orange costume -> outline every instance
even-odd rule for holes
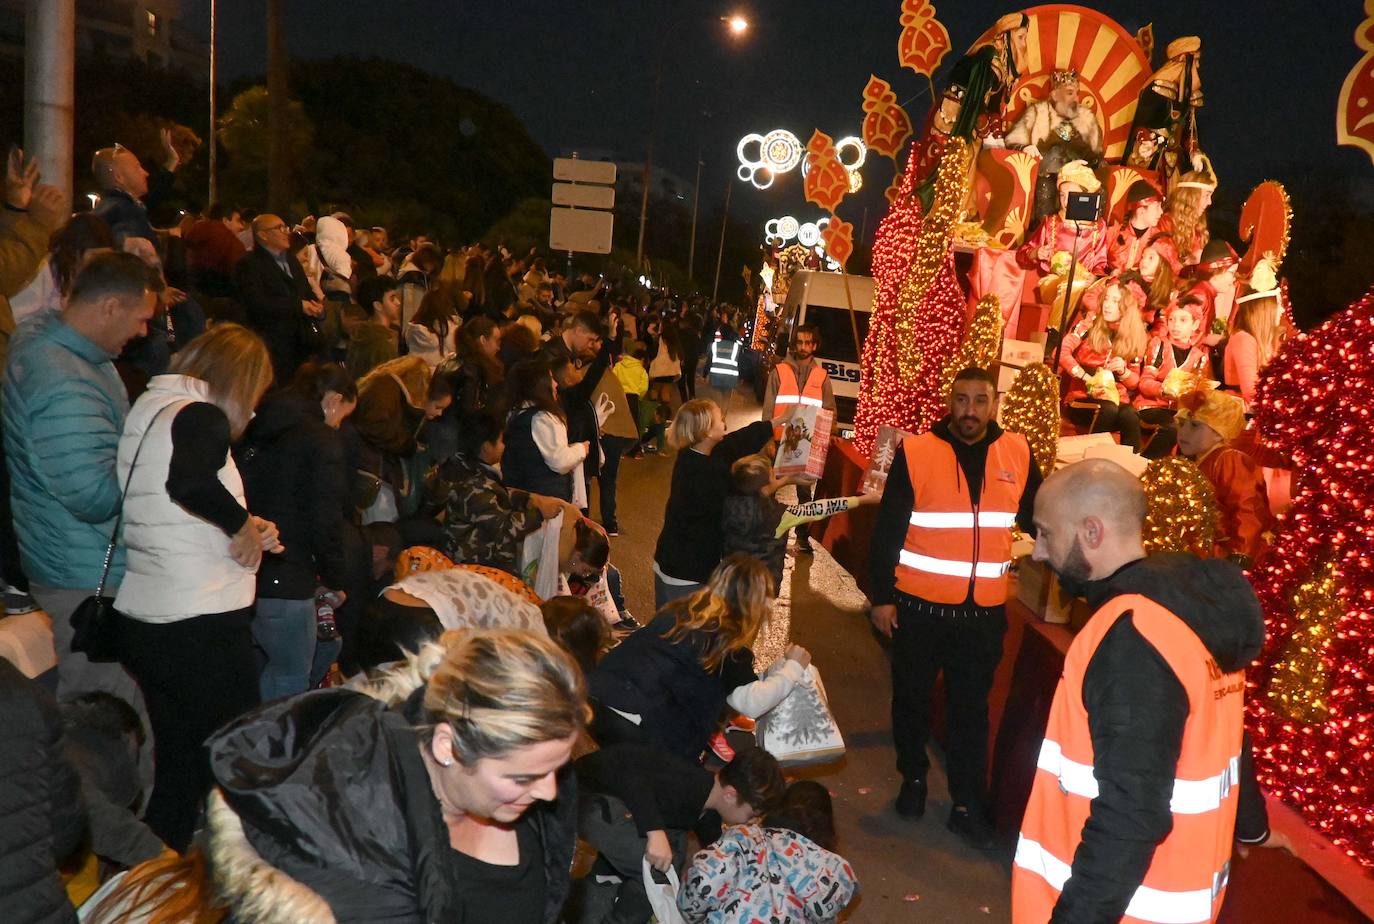
[[[1221,437],[1221,441],[1196,459],[1196,463],[1215,489],[1218,510],[1213,557],[1230,558],[1248,566],[1259,560],[1269,547],[1264,534],[1273,528],[1275,519],[1269,506],[1267,486],[1260,467],[1252,457],[1231,446],[1245,431],[1244,401],[1234,393],[1215,390],[1204,384],[1181,396],[1179,402],[1178,419],[1204,424]]]

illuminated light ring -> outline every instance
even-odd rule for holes
[[[796,168],[801,163],[804,151],[803,147],[797,136],[788,131],[779,129],[770,132],[761,139],[760,162],[776,173],[786,173]]]
[[[862,168],[866,160],[867,148],[860,137],[848,136],[837,141],[834,145],[837,157],[845,168],[852,173]],[[852,162],[846,159],[844,153],[847,149],[854,152]]]
[[[780,233],[785,239],[789,240],[798,236],[800,225],[797,219],[791,216],[785,216],[777,221]]]
[[[799,227],[796,237],[799,243],[809,248],[813,247],[821,241],[821,232],[816,223],[808,222]]]
[[[756,133],[750,133],[742,137],[737,144],[737,155],[741,164],[745,166],[762,165],[764,162],[760,156],[750,156],[746,154],[746,148],[752,145],[759,145],[759,155],[763,153],[764,137]]]

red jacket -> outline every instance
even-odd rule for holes
[[[1214,546],[1214,557],[1246,556],[1253,564],[1269,549],[1263,534],[1274,526],[1274,517],[1269,506],[1266,483],[1259,465],[1248,455],[1227,445],[1214,449],[1197,460],[1199,468],[1212,484],[1216,493],[1218,513]]]
[[[1169,372],[1178,367],[1194,373],[1210,373],[1210,349],[1200,344],[1191,346],[1187,356],[1180,366],[1175,363],[1173,344],[1167,338],[1155,337],[1150,340],[1143,361],[1144,365],[1139,382],[1138,393],[1134,401],[1136,408],[1173,407],[1177,400],[1163,394],[1163,384]]]
[[[1017,252],[1017,263],[1026,269],[1035,269],[1043,275],[1051,274],[1050,263],[1039,258],[1038,250],[1047,243],[1054,252],[1073,252],[1075,245],[1075,232],[1074,223],[1065,221],[1055,214],[1045,218]],[[1106,223],[1100,220],[1093,223],[1083,223],[1077,238],[1078,261],[1080,266],[1095,275],[1103,275],[1107,270],[1108,240],[1109,236]]]
[[[1074,367],[1082,367],[1089,375],[1094,374],[1114,357],[1114,352],[1110,346],[1103,353],[1093,349],[1083,341],[1095,318],[1090,317],[1081,321],[1064,338],[1060,363],[1061,369],[1068,377],[1068,384],[1063,399],[1065,403],[1088,397],[1085,383],[1073,375]],[[1133,401],[1139,384],[1142,360],[1138,357],[1133,360],[1126,357],[1127,366],[1124,372],[1114,374],[1120,404],[1129,404]]]

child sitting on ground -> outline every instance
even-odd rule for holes
[[[746,825],[728,828],[716,843],[697,853],[683,876],[677,904],[688,924],[748,924],[759,920],[777,924],[819,924],[836,921],[855,896],[858,884],[850,864],[833,851],[835,844],[833,806],[827,789],[817,781],[803,780],[790,784],[778,809],[767,813],[762,826]]]
[[[848,498],[818,500],[786,506],[774,497],[783,485],[815,483],[804,476],[776,477],[768,459],[760,455],[750,455],[737,460],[731,468],[732,493],[725,501],[723,519],[724,553],[741,552],[763,560],[774,577],[774,593],[780,593],[788,531],[799,524],[821,520],[861,505],[877,503],[881,497],[877,492]]]

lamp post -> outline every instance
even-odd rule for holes
[[[217,89],[216,85],[217,75],[217,0],[210,0],[209,57],[209,149],[208,204],[214,204],[217,200]]]
[[[658,43],[653,98],[649,124],[649,132],[642,178],[642,190],[638,240],[636,254],[636,269],[643,269],[653,151],[657,124],[657,114],[664,66],[666,58],[663,52],[668,34],[668,20],[666,20]],[[741,36],[749,30],[750,23],[742,14],[735,14],[729,17],[723,16],[719,18],[733,36]]]

